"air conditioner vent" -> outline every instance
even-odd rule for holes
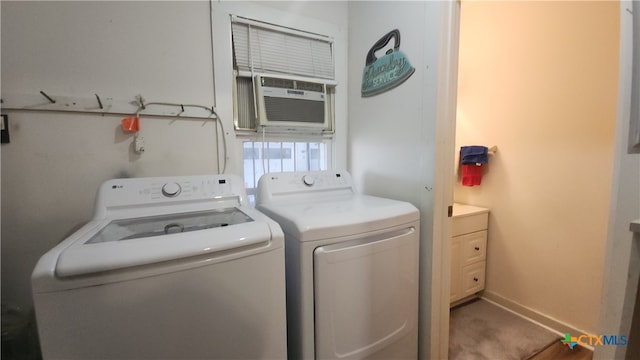
[[[318,101],[298,99],[288,99],[276,97],[265,97],[264,101],[266,113],[269,115],[269,121],[288,122],[301,122],[313,124],[324,124],[324,103]]]
[[[285,79],[281,78],[267,77],[261,77],[262,86],[269,87],[278,88],[293,89],[295,84],[294,80]]]
[[[297,81],[296,84],[296,89],[303,90],[319,92],[323,92],[323,85],[318,83],[307,82],[301,81]]]
[[[323,84],[311,82],[270,77],[261,77],[262,86],[267,87],[277,88],[292,89],[309,91],[320,92],[324,92]]]
[[[267,129],[291,129],[322,131],[330,129],[328,113],[328,107],[326,93],[326,84],[316,83],[312,81],[297,80],[268,76],[257,75],[255,78],[257,113],[258,124]]]

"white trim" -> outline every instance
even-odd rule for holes
[[[573,336],[588,335],[593,334],[573,326],[535,310],[512,301],[497,294],[486,290],[481,298],[505,309],[519,316],[562,336],[566,333],[569,333]],[[589,345],[581,344],[581,346],[586,347],[593,351],[595,349]]]
[[[457,99],[457,72],[459,43],[458,39],[460,24],[460,1],[448,1],[442,8],[441,22],[440,51],[438,81],[438,107],[436,125],[436,165],[434,188],[438,190],[434,195],[432,269],[431,285],[432,293],[430,316],[430,348],[428,354],[422,348],[419,355],[421,359],[448,359],[449,331],[450,256],[451,219],[447,217],[448,207],[453,204],[454,165],[455,149],[455,122]]]
[[[517,316],[532,323],[545,329],[549,331],[557,334],[564,337],[564,334],[560,331],[546,325],[522,314],[495,301],[483,296],[479,298],[512,314]]]
[[[628,151],[630,154],[635,153],[640,153],[640,2],[633,0],[630,4],[623,3],[623,13],[621,16],[628,18],[628,14],[624,14],[624,10],[632,13],[631,28],[631,50],[631,89],[629,94],[630,98],[630,112],[629,119],[630,123],[629,130],[629,138]]]
[[[329,86],[337,86],[338,82],[335,80],[323,78],[310,77],[300,76],[293,75],[280,73],[260,72],[254,72],[243,70],[236,70],[237,76],[246,77],[250,77],[254,76],[258,74],[265,77],[274,77],[286,79],[290,80],[310,82],[320,83]]]
[[[629,230],[629,221],[640,215],[637,204],[638,184],[638,155],[628,155],[628,145],[630,120],[632,52],[632,16],[627,9],[631,9],[631,1],[620,1],[620,36],[617,110],[615,148],[612,175],[612,185],[610,195],[609,226],[605,248],[604,272],[598,331],[601,334],[615,334],[628,335],[634,304],[627,303],[629,284],[637,284],[638,280],[629,275],[630,254],[637,253],[632,234]],[[594,352],[594,359],[625,359],[627,346],[598,346]]]

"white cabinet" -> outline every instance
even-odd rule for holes
[[[451,246],[451,285],[450,302],[451,306],[459,304],[477,296],[485,287],[486,252],[489,209],[463,204],[454,204],[453,211],[453,220]]]

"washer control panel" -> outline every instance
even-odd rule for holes
[[[180,194],[180,193],[182,189],[179,183],[174,182],[171,182],[164,184],[161,189],[162,190],[162,194],[167,197],[174,197]]]
[[[313,186],[315,183],[315,176],[307,174],[308,175],[303,175],[302,180],[305,185],[309,186]]]
[[[142,206],[146,204],[169,203],[178,203],[184,201],[216,200],[225,198],[238,197],[243,205],[246,205],[246,191],[244,187],[244,181],[236,175],[208,175],[204,176],[160,177],[112,179],[103,183],[98,192],[97,208],[112,208],[132,206]]]

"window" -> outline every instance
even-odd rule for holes
[[[327,92],[322,95],[326,100],[317,105],[327,108],[327,128],[325,134],[331,133],[333,129],[333,104],[336,85],[333,54],[333,40],[329,37],[257,21],[232,15],[232,26],[233,62],[235,77],[234,125],[236,130],[243,132],[254,132],[258,129],[257,116],[262,108],[257,107],[259,99],[255,98],[256,75],[260,75],[264,78],[273,77],[291,77],[299,80],[293,83],[318,85]],[[282,118],[301,123],[314,123],[308,119],[302,118],[294,112],[296,106],[286,106],[283,111],[278,113]],[[293,86],[287,93],[293,94],[298,90],[311,90]],[[292,104],[298,100],[283,101],[284,97],[279,99],[284,103]],[[278,87],[287,88],[283,85]]]
[[[249,201],[253,204],[255,201],[255,190],[259,179],[263,174],[271,172],[296,171],[314,171],[327,170],[330,157],[330,144],[329,140],[315,142],[303,141],[283,141],[279,142],[269,141],[247,141],[243,142],[244,179]]]
[[[234,76],[234,125],[239,137],[246,137],[243,141],[243,164],[245,185],[250,203],[255,204],[255,191],[260,177],[265,173],[288,171],[317,171],[330,169],[335,106],[335,79],[333,41],[330,37],[275,25],[237,16],[231,16]],[[256,75],[260,75],[259,79],[273,78],[269,84],[265,82],[258,85],[287,89],[287,95],[317,90],[308,86],[319,85],[324,92],[324,112],[328,117],[322,126],[322,131],[309,132],[304,129],[287,129],[258,125],[257,116],[262,108],[257,107],[259,99],[255,97],[256,87]],[[278,119],[295,121],[309,127],[314,121],[312,112],[306,108],[303,112],[291,102],[281,101],[286,104],[277,108]],[[293,79],[296,85],[290,89],[286,87],[290,80],[277,81],[277,78]],[[257,141],[256,133],[261,130],[261,141]]]

